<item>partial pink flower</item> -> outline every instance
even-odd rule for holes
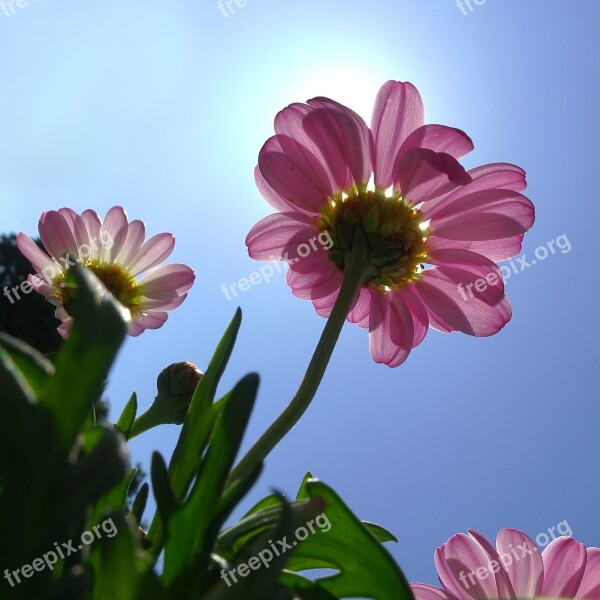
[[[175,239],[171,233],[161,233],[145,241],[145,225],[140,219],[129,222],[125,210],[118,205],[110,209],[103,220],[92,210],[86,210],[80,215],[68,207],[42,213],[39,222],[39,234],[47,254],[42,251],[32,239],[22,232],[17,235],[17,245],[22,254],[31,262],[37,274],[29,276],[29,284],[56,307],[55,316],[62,321],[57,331],[66,338],[72,324],[70,308],[75,300],[69,286],[65,285],[65,277],[72,266],[80,264],[92,270],[119,302],[130,311],[132,319],[129,328],[129,336],[139,336],[144,330],[160,328],[167,320],[169,311],[181,305],[193,284],[195,276],[191,268],[182,264],[162,265],[174,249]]]
[[[456,534],[434,552],[434,560],[442,589],[426,584],[416,583],[410,585],[416,600],[477,600],[546,598],[573,598],[589,600],[600,600],[600,549],[586,547],[571,537],[564,536],[555,538],[541,553],[531,538],[516,529],[502,529],[497,536],[495,549],[484,536],[471,529],[467,534]]]
[[[424,107],[420,96],[413,84],[388,81],[380,90],[376,99],[370,129],[358,114],[329,98],[317,98],[285,107],[275,118],[275,133],[260,150],[255,176],[259,191],[277,212],[261,220],[251,230],[245,240],[251,257],[262,261],[285,260],[288,264],[287,281],[297,297],[311,300],[318,314],[328,317],[339,294],[346,254],[352,250],[355,228],[361,228],[368,242],[373,275],[363,285],[347,320],[369,330],[369,351],[376,362],[395,367],[405,361],[412,349],[422,341],[429,327],[445,332],[459,331],[475,336],[489,336],[498,332],[511,318],[511,309],[497,262],[508,259],[519,253],[524,234],[534,223],[534,206],[521,192],[526,188],[525,172],[517,166],[504,163],[489,164],[466,171],[457,161],[474,148],[466,133],[444,125],[424,124]],[[319,235],[327,235],[331,244],[314,244]]]

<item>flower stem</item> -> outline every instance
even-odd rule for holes
[[[290,403],[252,447],[230,474],[229,483],[233,484],[253,468],[256,464],[264,459],[293,427],[307,410],[317,391],[338,339],[347,316],[351,309],[362,284],[367,277],[371,275],[371,268],[366,261],[368,250],[366,240],[361,229],[357,228],[352,249],[346,256],[343,279],[340,292],[325,326],[301,384]]]

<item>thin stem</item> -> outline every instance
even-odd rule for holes
[[[135,420],[130,433],[129,439],[132,439],[154,427],[164,423],[155,418],[150,409]]]
[[[326,324],[302,382],[290,403],[252,447],[230,474],[229,483],[233,483],[266,457],[300,419],[309,406],[317,391],[347,316],[359,291],[361,284],[370,272],[370,268],[366,263],[368,248],[361,230],[357,229],[352,251],[347,254],[341,290]]]

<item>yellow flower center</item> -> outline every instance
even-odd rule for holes
[[[419,279],[422,270],[421,263],[426,262],[428,227],[421,212],[403,199],[400,194],[387,195],[383,190],[360,190],[331,201],[321,209],[321,215],[317,223],[321,231],[328,231],[333,241],[333,245],[329,251],[329,259],[343,271],[347,253],[351,250],[356,228],[361,228],[365,235],[369,251],[368,263],[374,268],[375,274],[363,284],[384,291],[388,291]]]
[[[136,279],[130,275],[126,269],[117,264],[90,260],[85,262],[84,266],[90,269],[116,299],[131,312],[132,319],[139,311],[140,300],[142,296]],[[77,300],[78,291],[70,276],[68,270],[56,278],[54,283],[57,289],[58,300],[69,314]]]

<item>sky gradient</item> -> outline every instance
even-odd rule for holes
[[[526,238],[522,255],[530,263],[537,249],[562,236],[563,248],[508,278],[507,293],[513,305],[513,319],[498,335],[485,339],[431,332],[401,368],[391,370],[370,361],[366,331],[346,324],[321,388],[308,413],[269,458],[262,478],[244,504],[246,508],[275,487],[293,496],[307,470],[334,487],[359,517],[380,523],[396,534],[400,543],[387,545],[411,581],[436,582],[432,551],[454,533],[473,527],[492,539],[501,527],[516,527],[534,537],[566,519],[575,537],[589,546],[600,546],[598,447],[598,269],[596,263],[599,215],[597,186],[598,85],[600,4],[594,1],[488,0],[463,14],[453,0],[302,1],[252,0],[225,17],[214,2],[165,2],[32,0],[28,5],[0,15],[0,231],[35,233],[40,212],[65,206],[103,212],[116,203],[125,206],[131,219],[143,219],[150,234],[172,230],[178,241],[171,261],[191,264],[198,279],[188,299],[163,328],[126,342],[107,388],[115,420],[134,389],[145,408],[155,394],[155,376],[169,363],[187,359],[204,368],[238,304],[245,314],[240,337],[223,382],[223,392],[250,370],[261,373],[261,390],[245,443],[247,448],[285,406],[300,381],[324,324],[310,303],[293,297],[281,273],[229,301],[220,290],[261,267],[248,257],[243,238],[255,222],[272,211],[254,187],[253,172],[260,147],[272,133],[273,117],[285,105],[319,95],[332,97],[356,110],[368,121],[377,90],[388,78],[415,83],[424,99],[427,121],[464,129],[476,147],[464,162],[466,166],[502,161],[516,163],[528,171],[528,195],[536,205],[537,222]],[[147,464],[153,448],[170,456],[178,428],[164,427],[132,443],[133,459]]]

